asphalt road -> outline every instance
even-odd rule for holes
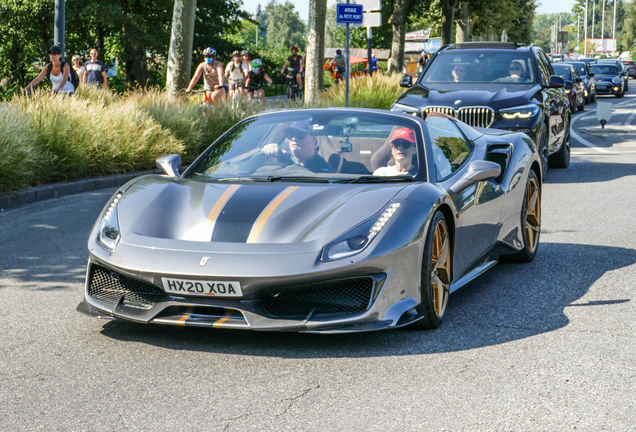
[[[531,265],[502,264],[451,296],[445,322],[438,331],[399,330],[340,336],[264,333],[150,326],[91,319],[74,311],[82,296],[87,251],[86,240],[90,227],[113,190],[80,194],[0,212],[0,431],[226,430],[233,431],[405,431],[631,431],[636,423],[636,326],[635,322],[636,228],[634,213],[636,206],[636,150],[620,140],[584,133],[583,128],[595,126],[596,120],[586,112],[574,115],[574,125],[585,144],[574,142],[572,164],[568,170],[551,170],[543,191],[543,218],[541,244],[537,258]],[[633,88],[627,98],[606,100],[633,108],[615,116],[611,125],[636,118],[636,81],[631,81]]]

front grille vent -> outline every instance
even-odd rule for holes
[[[449,115],[449,116],[456,117],[456,113],[454,109],[450,107],[434,106],[429,106],[424,108],[423,107],[423,111],[427,113],[433,112],[437,112]]]
[[[372,277],[363,277],[293,286],[267,290],[258,297],[259,304],[270,317],[283,319],[304,318],[310,315],[314,317],[322,317],[357,314],[366,311],[371,304],[374,282]]]
[[[93,298],[116,304],[123,295],[124,297],[123,304],[129,307],[141,309],[150,309],[157,303],[164,300],[168,297],[162,289],[152,284],[133,279],[110,270],[98,265],[92,264],[90,274],[90,281],[88,293]]]
[[[495,118],[495,111],[491,108],[486,106],[474,107],[463,107],[456,110],[455,108],[440,106],[429,106],[422,109],[425,113],[436,112],[442,113],[456,118],[472,127],[491,127]]]
[[[473,127],[482,127],[487,128],[491,126],[494,120],[494,110],[488,107],[464,107],[457,110],[456,117],[459,120]]]

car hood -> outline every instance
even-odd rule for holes
[[[535,94],[541,90],[540,85],[530,84],[516,84],[512,85],[508,83],[476,84],[444,83],[443,86],[418,84],[406,91],[398,98],[397,102],[403,104],[414,107],[421,108],[428,106],[448,106],[456,109],[465,106],[488,106],[496,110],[520,105],[527,104]]]
[[[122,243],[133,246],[187,250],[240,251],[262,244],[273,246],[296,245],[297,251],[319,250],[327,243],[382,210],[400,190],[405,187],[405,183],[362,184],[337,184],[277,182],[273,183],[240,183],[208,182],[160,176],[142,178],[124,193],[117,207]]]

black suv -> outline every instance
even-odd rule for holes
[[[400,86],[410,88],[401,95],[390,109],[418,115],[433,111],[446,113],[474,127],[493,128],[523,132],[531,137],[542,155],[543,173],[547,171],[548,162],[551,167],[568,168],[570,159],[570,114],[568,97],[565,92],[565,81],[555,74],[552,66],[545,53],[537,46],[526,46],[514,43],[494,42],[470,42],[443,46],[429,62],[413,85],[410,76],[404,76]]]

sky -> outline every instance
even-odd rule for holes
[[[536,14],[549,13],[570,12],[575,2],[574,0],[543,0],[540,5],[536,10]],[[295,6],[302,20],[308,21],[309,9],[309,0],[290,0]],[[269,0],[243,0],[243,9],[255,15],[258,4],[260,3],[262,8],[265,7]],[[328,0],[328,7],[329,7],[337,2],[334,0]],[[284,0],[278,0],[278,2],[284,2]]]

